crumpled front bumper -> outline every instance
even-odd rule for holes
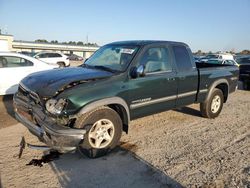
[[[56,150],[62,153],[74,151],[83,139],[86,132],[86,130],[80,129],[74,129],[66,126],[58,125],[47,116],[44,112],[41,106],[32,102],[32,100],[28,102],[18,97],[18,94],[14,94],[14,103],[15,113],[16,119],[22,123],[23,125],[27,127],[30,132],[39,138],[39,140],[43,142],[52,149]]]

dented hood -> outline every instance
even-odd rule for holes
[[[43,71],[31,74],[24,78],[21,82],[25,87],[43,97],[50,97],[54,96],[57,92],[73,85],[78,85],[79,83],[83,83],[89,81],[93,81],[99,79],[103,79],[111,76],[115,73],[108,72],[103,70],[81,67],[71,67],[69,68],[57,69],[45,71]]]

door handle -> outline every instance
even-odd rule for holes
[[[167,78],[167,81],[174,81],[176,79],[173,77],[171,78]]]

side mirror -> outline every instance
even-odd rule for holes
[[[137,69],[137,67],[132,68],[131,73],[132,74],[130,74],[132,78],[143,77],[145,76],[145,66],[144,65],[140,65]]]

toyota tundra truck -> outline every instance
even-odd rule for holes
[[[216,118],[220,113],[224,104],[228,99],[229,94],[236,90],[239,72],[238,66],[201,63],[195,64],[190,48],[186,43],[165,41],[125,41],[106,44],[98,50],[87,60],[81,66],[50,70],[34,73],[26,77],[20,82],[18,91],[14,96],[14,105],[16,118],[44,143],[49,148],[64,153],[78,150],[89,157],[94,158],[105,154],[118,145],[123,131],[128,133],[130,121],[140,117],[146,116],[196,103],[200,104],[201,116],[208,118]]]

